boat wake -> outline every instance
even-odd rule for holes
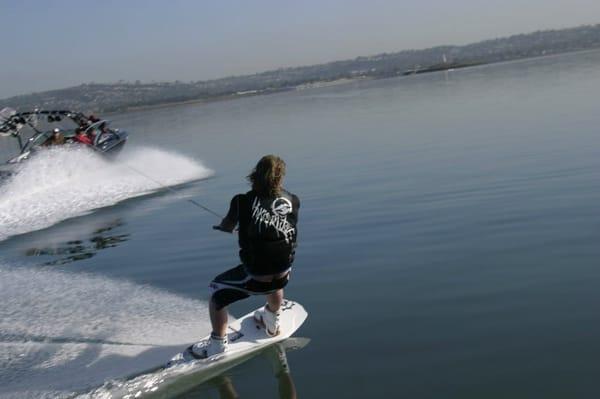
[[[0,186],[0,241],[15,235],[29,232],[48,227],[66,219],[88,213],[95,209],[112,205],[129,198],[146,194],[158,190],[163,186],[176,185],[210,176],[213,172],[196,161],[181,155],[152,148],[138,148],[127,152],[115,161],[109,161],[85,148],[53,148],[42,152],[21,166],[17,174],[11,177]]]
[[[205,302],[188,299],[153,288],[97,276],[65,272],[49,269],[37,270],[0,264],[0,367],[0,398],[55,398],[72,397],[77,393],[117,378],[137,373],[162,363],[191,342],[206,334],[210,329]]]

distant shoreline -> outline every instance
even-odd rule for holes
[[[330,87],[343,85],[360,81],[377,80],[373,78],[356,78],[352,79],[340,79],[333,81],[324,81],[307,84],[303,84],[298,86],[280,90],[265,92],[260,92],[237,95],[228,95],[207,99],[200,99],[175,102],[167,102],[154,105],[126,107],[125,109],[106,112],[103,112],[104,115],[119,114],[124,113],[166,108],[184,105],[201,104],[209,104],[219,102],[232,101],[246,98],[271,95],[281,93],[307,90],[326,87]]]
[[[149,83],[120,81],[115,83],[88,83],[62,89],[34,93],[0,100],[0,108],[9,107],[21,110],[40,109],[68,109],[101,114],[160,108],[185,104],[203,104],[253,96],[339,85],[361,80],[382,79],[411,75],[508,62],[589,51],[598,51],[600,47],[600,24],[563,29],[541,31],[482,41],[465,45],[446,45],[417,50],[405,50],[330,62],[323,64],[283,68],[248,75],[232,76],[207,81],[171,82],[153,82]]]
[[[326,87],[341,86],[362,81],[393,79],[408,79],[416,77],[420,75],[436,73],[447,71],[453,72],[455,68],[447,68],[449,69],[431,71],[426,73],[401,75],[377,78],[369,77],[359,77],[350,79],[346,78],[333,81],[325,81],[299,85],[300,87],[295,87],[284,90],[273,91],[265,93],[263,92],[252,93],[241,95],[227,95],[216,98],[189,100],[177,102],[169,102],[153,105],[128,107],[125,109],[103,112],[104,115],[108,115],[125,114],[131,112],[140,112],[186,105],[201,104],[209,104],[219,102],[232,101],[240,99],[281,93],[316,89]],[[563,52],[503,61],[477,64],[464,66],[458,69],[462,70],[467,69],[532,61],[539,59],[553,58],[570,55],[600,52],[600,47],[593,49],[586,49]]]

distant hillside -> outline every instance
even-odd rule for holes
[[[283,91],[341,79],[380,78],[396,76],[414,68],[439,64],[445,54],[448,62],[466,64],[491,63],[582,50],[600,48],[600,24],[567,29],[542,31],[480,42],[463,46],[442,46],[420,50],[407,50],[309,66],[285,68],[251,75],[228,77],[214,80],[185,83],[179,81],[162,83],[121,82],[110,84],[90,83],[64,89],[24,95],[0,100],[0,108],[9,106],[20,109],[30,109],[35,107],[75,109],[88,112],[104,112],[125,110],[130,108],[160,105],[188,101],[215,100]]]

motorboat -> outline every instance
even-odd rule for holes
[[[83,113],[65,110],[36,110],[24,112],[18,112],[11,108],[5,108],[0,111],[0,137],[11,137],[15,139],[18,147],[7,160],[0,164],[0,178],[12,175],[17,165],[27,160],[46,147],[62,145],[83,145],[106,157],[113,157],[119,153],[128,139],[128,132],[111,128],[109,120],[102,120],[92,115],[87,116]],[[85,141],[80,138],[84,135]]]

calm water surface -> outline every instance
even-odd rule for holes
[[[288,163],[287,187],[301,197],[299,250],[287,296],[304,304],[310,316],[296,335],[312,339],[305,348],[287,354],[298,397],[529,398],[596,397],[600,392],[596,379],[600,369],[600,288],[600,143],[599,134],[600,52],[590,52],[403,78],[373,81],[202,105],[188,105],[113,116],[114,124],[133,133],[122,160],[176,189],[137,197],[141,193],[156,189],[145,178],[125,169],[89,168],[76,183],[65,177],[36,191],[15,185],[0,194],[0,215],[10,222],[0,243],[0,339],[0,397],[51,397],[81,392],[158,364],[179,347],[209,332],[206,285],[213,276],[237,263],[235,237],[211,231],[216,218],[185,201],[192,198],[223,214],[232,195],[248,190],[243,178],[259,157],[269,152],[281,155]],[[266,356],[259,356],[226,373],[240,397],[279,398],[276,380]],[[184,398],[218,398],[215,381],[191,388]],[[231,314],[240,316],[263,303],[260,297],[232,305]],[[75,164],[75,177],[87,163]],[[73,167],[64,156],[62,169]],[[32,180],[43,171],[31,170]]]

